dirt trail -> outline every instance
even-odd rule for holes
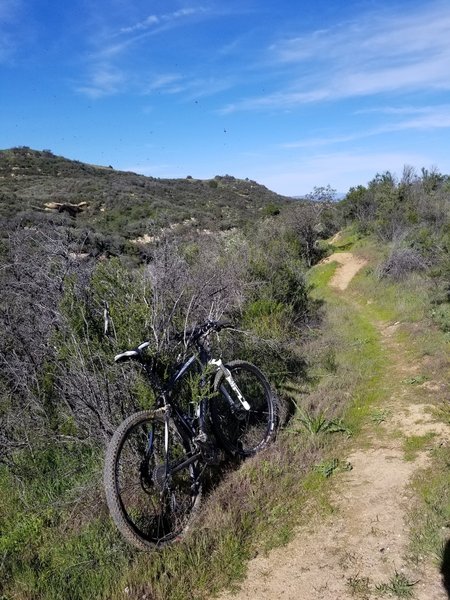
[[[342,291],[346,289],[353,278],[359,270],[367,264],[367,261],[356,257],[351,252],[343,252],[339,253],[336,253],[328,257],[321,262],[321,264],[325,264],[333,262],[338,262],[340,266],[335,273],[330,281],[330,286]]]
[[[429,411],[428,397],[431,403],[436,393],[432,385],[422,386],[420,405],[414,397],[414,389],[406,381],[420,370],[419,364],[409,364],[405,348],[400,345],[395,336],[400,324],[379,324],[383,348],[390,360],[390,375],[406,383],[381,407],[389,416],[381,425],[372,423],[366,432],[364,447],[356,449],[346,458],[352,465],[352,470],[335,476],[335,493],[331,500],[334,509],[331,516],[298,529],[295,538],[286,546],[273,550],[266,556],[259,556],[250,562],[247,576],[238,593],[226,592],[221,596],[222,600],[270,600],[280,598],[284,600],[337,600],[379,598],[375,593],[375,585],[389,582],[395,572],[404,573],[410,581],[417,582],[413,590],[416,600],[447,600],[447,596],[437,567],[409,567],[405,560],[408,541],[408,530],[405,523],[406,511],[411,499],[409,485],[412,476],[429,462],[429,450],[418,452],[413,460],[405,460],[401,436],[422,435],[429,432],[436,434],[431,444],[443,443],[448,437],[448,427],[434,420]],[[354,275],[365,263],[348,252],[330,256],[325,262],[338,261],[341,265],[330,284],[340,290],[345,289]]]

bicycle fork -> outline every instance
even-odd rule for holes
[[[238,399],[245,411],[250,411],[251,407],[244,397],[238,386],[234,380],[230,371],[224,364],[221,359],[211,359],[208,364],[212,364],[218,368],[218,370],[222,371],[226,380],[229,384],[231,388],[235,393]],[[226,398],[232,408],[235,408],[235,403],[229,394],[227,390],[223,387],[222,391]]]

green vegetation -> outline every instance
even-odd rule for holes
[[[369,600],[369,598],[377,597],[414,598],[414,587],[418,582],[410,581],[404,573],[396,570],[390,578],[389,581],[374,585],[370,578],[366,577],[352,576],[347,579],[347,586],[352,596],[361,600]]]
[[[75,599],[119,596],[125,588],[138,592],[138,581],[146,581],[154,597],[192,597],[212,588],[207,569],[227,564],[222,584],[236,576],[257,545],[269,546],[288,538],[293,526],[284,512],[303,503],[308,483],[284,465],[300,464],[305,475],[328,442],[311,443],[301,434],[232,472],[222,474],[222,482],[211,494],[198,527],[186,542],[148,560],[126,547],[112,526],[104,504],[100,480],[104,445],[123,416],[152,405],[153,395],[138,371],[113,366],[112,355],[149,338],[153,342],[147,358],[161,376],[183,348],[173,343],[173,333],[209,318],[229,318],[246,333],[221,336],[221,348],[224,358],[244,357],[261,365],[288,404],[287,384],[298,386],[307,380],[305,355],[296,340],[320,322],[320,303],[309,296],[305,273],[312,258],[318,259],[323,251],[303,251],[329,231],[320,225],[321,211],[311,210],[308,204],[283,199],[248,181],[240,182],[228,176],[215,178],[212,186],[199,181],[163,182],[77,163],[24,148],[1,153],[3,235],[0,316],[4,362],[0,380],[1,462],[2,497],[7,508],[1,518],[2,584],[6,595],[40,598],[69,597]],[[138,249],[130,241],[134,219],[145,225],[144,202],[147,210],[161,210],[165,219],[154,225],[156,236]],[[206,221],[188,211],[182,218],[190,222],[163,232],[181,210],[202,206]],[[68,212],[38,212],[48,201],[71,209],[80,201],[88,204],[73,216]],[[284,507],[267,493],[274,485],[293,497]],[[103,308],[106,300],[111,315],[112,335],[106,339],[103,333]],[[239,228],[220,235],[226,223]],[[196,231],[205,225],[218,235]],[[242,499],[230,507],[229,498]],[[259,220],[260,208],[269,207]],[[266,533],[267,521],[275,527]],[[170,196],[170,210],[163,202]],[[247,231],[249,218],[255,224]],[[151,203],[150,192],[158,196]]]
[[[424,367],[419,374],[396,377],[382,344],[382,331],[388,326],[398,326],[395,335],[408,348],[409,358],[430,357],[439,372],[449,329],[449,271],[448,178],[437,173],[405,174],[400,181],[386,174],[351,191],[343,202],[331,205],[332,190],[321,188],[302,203],[277,196],[256,183],[225,176],[209,180],[160,180],[88,165],[24,148],[0,152],[1,280],[0,323],[2,327],[0,389],[0,527],[1,596],[25,599],[149,598],[160,599],[204,598],[243,576],[247,559],[291,539],[295,527],[315,514],[330,515],[329,482],[351,466],[345,458],[367,424],[380,425],[393,414],[381,404],[394,391],[407,384],[418,394],[433,374]],[[281,400],[283,426],[274,445],[245,463],[216,469],[199,522],[183,542],[148,556],[130,550],[113,528],[104,504],[101,479],[104,446],[120,419],[137,409],[152,406],[153,396],[138,371],[112,366],[113,354],[150,338],[149,361],[162,376],[182,349],[173,343],[173,333],[209,317],[232,319],[238,330],[218,340],[224,359],[238,357],[256,362],[268,375]],[[432,466],[413,483],[422,501],[412,512],[414,557],[427,553],[442,554],[442,529],[450,520],[447,448],[436,449]],[[318,264],[332,250],[351,250],[369,261],[353,281],[344,299],[328,287],[337,263]],[[413,585],[402,573],[375,589],[366,578],[348,578],[351,594],[364,598],[370,592],[408,597]],[[431,436],[411,436],[404,440],[405,457],[409,459],[429,445]],[[88,202],[78,214],[42,210],[48,202],[77,204]],[[112,320],[112,336],[106,340],[102,332],[104,300],[108,302]],[[325,240],[346,223],[347,227],[330,248]],[[437,404],[437,415],[448,421],[448,405]]]
[[[376,424],[379,425],[387,420],[391,413],[388,410],[384,409],[374,409],[370,415],[370,417],[371,421]]]
[[[410,509],[409,522],[411,530],[411,538],[410,551],[412,559],[419,564],[425,556],[431,556],[440,566],[443,560],[447,535],[447,529],[450,522],[450,477],[449,473],[450,457],[449,447],[441,446],[433,450],[432,465],[420,472],[414,479],[413,488],[418,497],[418,503]]]
[[[419,452],[423,451],[430,443],[435,436],[436,435],[432,432],[424,435],[418,435],[408,436],[404,441],[403,447],[405,455],[405,460],[414,460]]]
[[[385,595],[394,596],[400,598],[410,598],[414,596],[413,588],[416,583],[409,580],[406,575],[402,572],[395,571],[387,583],[378,584],[375,588],[377,593],[380,595]]]
[[[324,433],[331,433],[344,432],[348,435],[352,435],[350,431],[340,420],[328,420],[325,416],[325,412],[320,412],[317,414],[312,414],[302,410],[298,409],[296,417],[297,421],[306,432],[313,436]]]
[[[332,458],[334,459],[325,460],[318,464],[315,468],[323,477],[328,478],[332,476],[336,471],[348,471],[352,469],[351,463],[347,462],[343,462],[336,458]]]
[[[137,260],[145,254],[145,242],[138,241],[145,236],[156,238],[164,236],[193,239],[210,233],[248,227],[261,218],[273,216],[294,202],[288,198],[280,196],[251,180],[240,180],[230,176],[218,176],[211,180],[185,179],[160,179],[69,160],[46,151],[36,151],[26,147],[0,151],[0,218],[12,219],[15,225],[33,227],[65,226],[69,229],[71,237],[79,241],[84,247],[83,251],[105,256],[128,254]],[[74,214],[69,212],[67,204],[76,205],[86,203],[82,210]],[[66,203],[66,209],[49,209],[51,203]]]

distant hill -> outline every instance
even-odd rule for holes
[[[171,229],[187,235],[205,231],[212,232],[246,226],[263,216],[275,213],[294,200],[275,193],[254,181],[238,179],[228,175],[202,180],[189,177],[182,179],[161,179],[88,164],[58,156],[47,150],[37,151],[24,146],[0,151],[0,216],[4,222],[29,225],[42,224],[49,222],[65,224],[75,229],[85,229],[99,236],[113,236],[125,243],[149,238],[162,229]]]

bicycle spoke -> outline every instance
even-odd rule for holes
[[[164,419],[153,417],[152,413],[139,413],[118,435],[118,442],[113,447],[114,454],[107,461],[109,465],[108,472],[105,465],[105,480],[113,469],[114,485],[107,485],[107,499],[113,517],[124,535],[139,547],[146,545],[161,545],[180,535],[187,526],[198,496],[198,488],[194,485],[195,479],[194,457],[186,450],[180,436],[172,423],[169,428],[169,461],[166,465],[165,448],[165,425]],[[151,434],[152,444],[147,443]]]

